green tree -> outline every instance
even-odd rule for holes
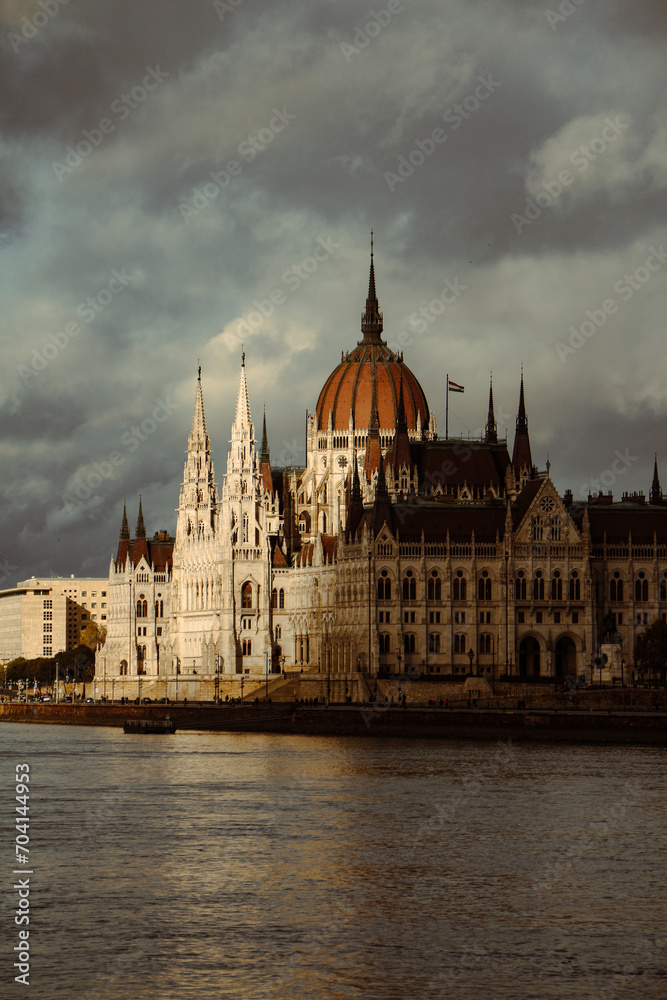
[[[640,669],[647,672],[649,677],[660,681],[664,680],[667,663],[667,623],[660,619],[655,622],[641,635],[636,639],[634,655],[636,663]]]
[[[96,622],[90,621],[82,631],[80,637],[80,644],[86,646],[94,652],[96,651],[98,647],[104,645],[106,638],[106,627],[100,627]]]

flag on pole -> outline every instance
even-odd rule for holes
[[[465,391],[463,386],[456,383],[451,380],[448,380],[448,390],[451,392],[455,392],[462,393]]]

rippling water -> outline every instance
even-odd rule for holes
[[[26,991],[13,981],[11,950],[17,939],[11,886],[14,765],[31,764],[31,995],[68,1000],[226,998],[419,1000],[423,998],[573,998],[667,998],[665,904],[667,750],[660,748],[356,739],[185,732],[170,736],[123,735],[119,730],[3,724],[0,729],[3,793],[3,872],[0,998]]]

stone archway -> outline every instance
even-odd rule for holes
[[[541,650],[539,642],[534,635],[526,635],[521,641],[519,647],[519,676],[523,679],[538,677],[541,671]]]
[[[574,641],[569,635],[564,635],[559,638],[555,645],[555,677],[561,682],[566,675],[577,676],[577,667],[576,646]]]

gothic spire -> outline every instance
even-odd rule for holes
[[[347,514],[346,532],[350,535],[354,534],[363,515],[363,501],[359,473],[356,448],[354,449],[354,459],[352,483],[352,487],[349,506]]]
[[[204,408],[202,384],[201,379],[201,365],[198,366],[198,378],[196,390],[196,395],[190,444],[193,445],[197,442],[205,445],[207,438],[207,433]]]
[[[497,425],[495,420],[492,381],[492,376],[491,376],[489,396],[489,401],[488,414],[486,428],[486,443],[497,443]],[[521,393],[523,393],[523,382],[521,388]]]
[[[245,366],[245,351],[242,354],[242,362],[240,376],[235,421],[236,426],[240,428],[250,426],[251,420]]]
[[[264,407],[263,422],[263,431],[260,449],[260,461],[269,461],[270,457],[267,432],[266,417],[266,410]]]
[[[119,542],[128,541],[129,543],[130,537],[129,525],[128,523],[126,505],[126,500],[124,500],[123,517],[120,531]]]
[[[371,231],[371,253],[368,296],[366,302],[366,309],[361,318],[361,329],[364,335],[364,341],[378,342],[383,328],[383,317],[380,311],[376,291],[374,265],[374,248],[373,231]]]
[[[516,430],[512,458],[512,465],[517,478],[521,478],[522,469],[527,471],[523,473],[530,478],[532,474],[532,459],[525,405],[523,371],[522,367],[521,375],[519,405],[516,426]]]
[[[657,452],[655,455],[653,479],[650,492],[650,504],[662,504],[662,493],[658,475]]]
[[[138,516],[137,523],[135,531],[135,538],[137,539],[146,538],[146,531],[143,514],[142,505],[142,499],[140,495],[140,500]]]
[[[372,370],[371,410],[367,437],[365,461],[365,471],[369,481],[374,471],[378,468],[381,456],[381,451],[379,431],[379,418],[377,406],[377,376],[375,356],[372,354],[371,360]]]

